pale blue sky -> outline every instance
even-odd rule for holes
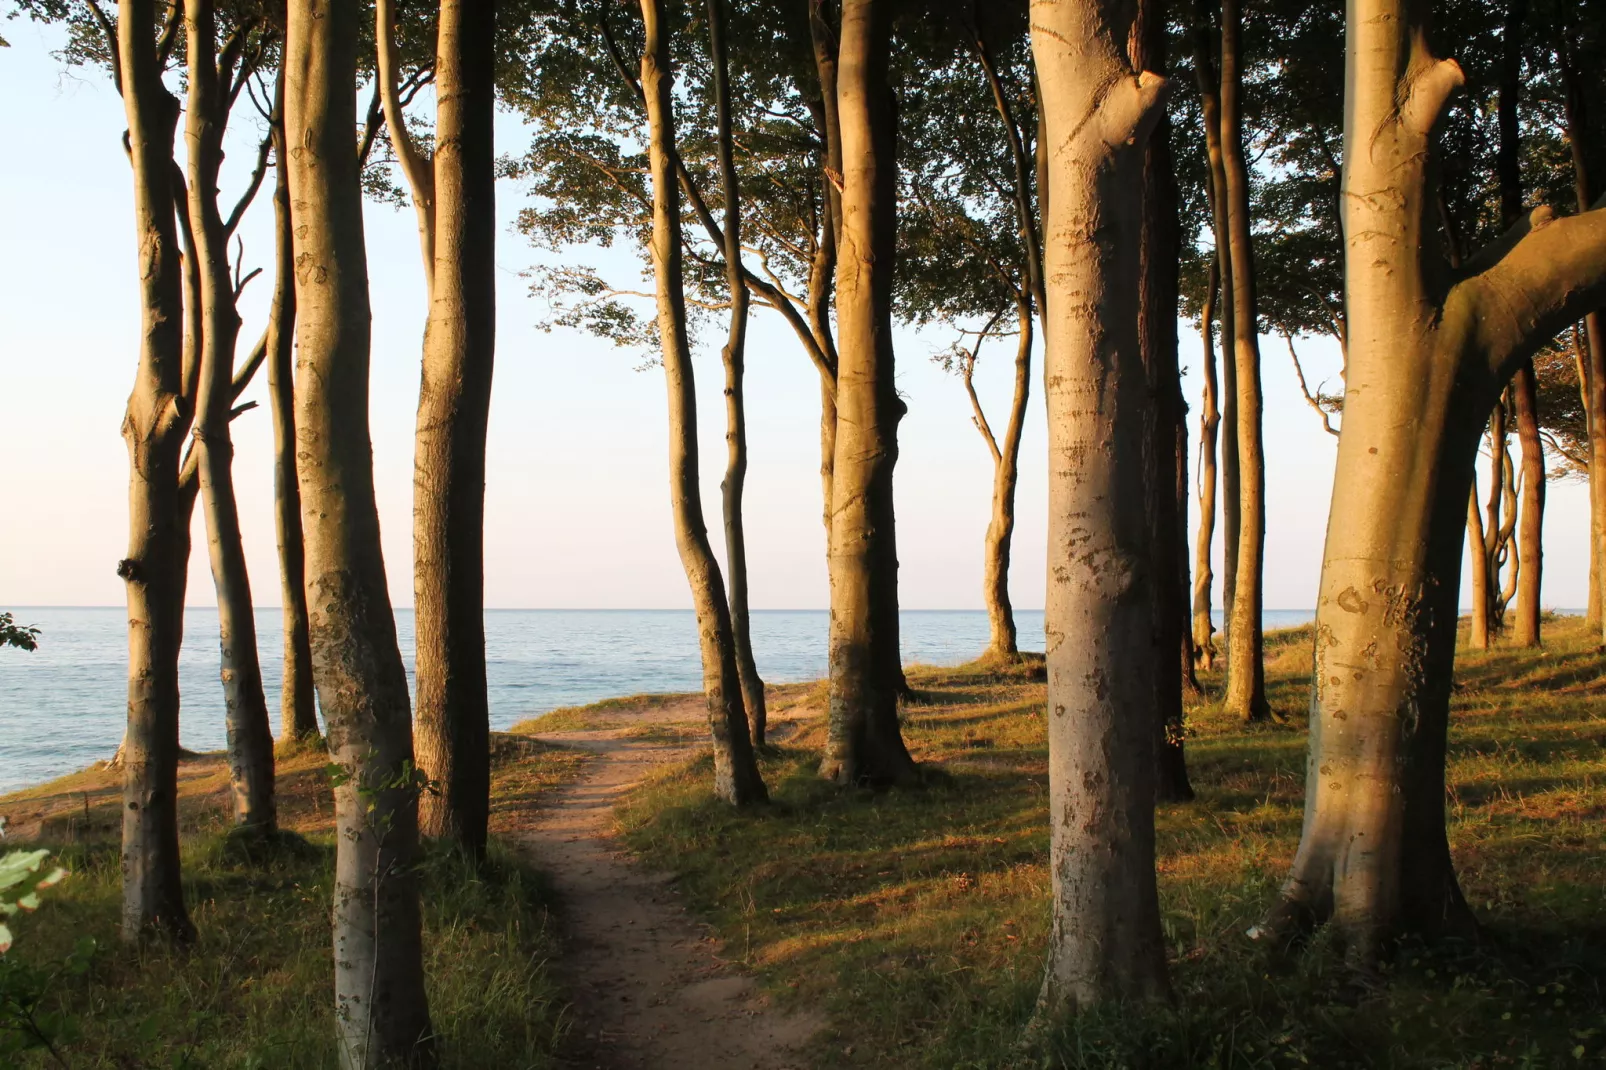
[[[0,143],[9,147],[0,186],[0,415],[7,458],[0,475],[0,605],[119,605],[124,592],[113,571],[125,548],[127,457],[118,429],[135,366],[137,317],[128,169],[119,142],[124,123],[119,97],[98,73],[66,70],[49,54],[60,38],[24,22],[10,22],[0,60]],[[635,371],[636,356],[572,332],[542,333],[532,326],[544,311],[519,274],[538,258],[511,226],[524,192],[506,181],[499,189],[499,338],[489,457],[487,520],[487,603],[496,607],[680,607],[690,605],[671,535],[667,494],[665,391],[659,370]],[[902,604],[908,608],[980,607],[981,541],[987,521],[992,466],[958,383],[928,359],[948,338],[905,331],[899,333],[899,387],[908,401],[896,478]],[[827,605],[817,466],[818,389],[815,373],[778,317],[759,312],[750,339],[748,387],[751,453],[747,506],[752,602],[760,608],[807,608]],[[424,308],[412,211],[369,205],[366,216],[375,321],[371,420],[386,560],[395,603],[410,605],[411,442]],[[1314,603],[1335,446],[1301,398],[1281,342],[1264,347],[1268,468],[1267,607],[1302,608]],[[257,603],[276,604],[278,585],[271,513],[271,437],[261,382],[245,395],[264,404],[235,423],[241,518]],[[1045,450],[1038,373],[1023,451],[1012,594],[1021,608],[1041,607],[1045,570]],[[1547,519],[1545,605],[1578,606],[1584,602],[1587,492],[1581,484],[1552,485]],[[708,344],[697,355],[705,509],[718,545],[718,490],[724,456],[718,349]],[[1010,385],[1009,344],[983,356],[977,383],[991,414],[1002,414]],[[248,266],[272,257],[265,196],[242,228]],[[261,279],[247,291],[242,349],[260,333],[269,285]],[[1304,345],[1313,382],[1337,376],[1335,347],[1312,340]],[[1197,409],[1198,338],[1183,330],[1188,402]],[[204,552],[192,560],[189,604],[212,600]],[[515,151],[524,136],[516,119],[503,118],[500,149]],[[257,136],[249,116],[231,157],[245,161]],[[610,264],[626,279],[635,267],[615,255]]]

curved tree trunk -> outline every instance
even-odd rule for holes
[[[1469,491],[1466,526],[1470,566],[1470,601],[1469,646],[1476,650],[1487,650],[1490,645],[1491,634],[1489,611],[1489,565],[1482,516],[1477,497],[1476,478],[1474,474]]]
[[[1220,303],[1219,315],[1221,338],[1220,411],[1217,415],[1223,560],[1222,581],[1223,637],[1219,653],[1230,659],[1230,641],[1241,528],[1241,488],[1238,440],[1235,290],[1228,208],[1229,198],[1226,175],[1221,108],[1222,81],[1215,59],[1212,29],[1214,5],[1208,0],[1199,0],[1198,22],[1195,33],[1195,71],[1199,86],[1209,174],[1206,190],[1210,205]]]
[[[738,669],[753,745],[763,745],[767,719],[763,679],[759,676],[751,642],[745,539],[742,505],[747,466],[746,420],[743,382],[749,295],[744,279],[740,239],[741,201],[734,157],[722,0],[708,0],[708,21],[718,128],[718,152],[724,204],[723,249],[731,307],[729,335],[721,357],[725,374],[727,465],[722,488],[722,504],[730,587],[730,610]]]
[[[1229,603],[1227,683],[1223,707],[1247,721],[1263,721],[1272,715],[1265,694],[1263,654],[1263,587],[1265,527],[1265,468],[1262,435],[1262,402],[1248,168],[1244,152],[1240,98],[1242,85],[1241,16],[1238,0],[1222,0],[1221,130],[1231,268],[1223,283],[1232,289],[1234,397],[1239,509],[1236,562],[1231,569],[1233,590]]]
[[[379,4],[381,84],[387,121],[418,215],[429,302],[415,435],[413,536],[416,631],[417,749],[420,767],[434,787],[420,802],[421,829],[428,836],[447,839],[474,858],[484,855],[489,809],[489,723],[485,661],[483,552],[485,455],[495,350],[495,192],[494,117],[495,17],[493,0],[441,0],[434,72],[436,110],[434,155],[424,159],[407,135],[397,88],[393,3]]]
[[[1207,670],[1214,668],[1216,655],[1211,614],[1213,573],[1212,546],[1216,517],[1217,487],[1217,439],[1221,416],[1219,409],[1213,327],[1220,263],[1211,261],[1205,299],[1200,318],[1203,390],[1200,423],[1199,525],[1195,544],[1192,613],[1193,644],[1197,665]]]
[[[219,616],[221,663],[235,824],[243,829],[270,832],[276,829],[273,740],[258,655],[253,605],[232,478],[233,451],[230,430],[235,351],[240,324],[231,277],[225,225],[216,199],[229,104],[218,66],[216,17],[213,0],[190,0],[185,7],[185,31],[188,48],[188,98],[186,133],[189,166],[188,207],[197,269],[200,339],[195,436],[201,497]]]
[[[1162,111],[1163,78],[1133,71],[1123,46],[1130,38],[1137,5],[1074,0],[1034,0],[1031,10],[1032,40],[1051,155],[1045,223],[1045,394],[1049,428],[1049,567],[1045,613],[1046,634],[1053,923],[1037,1021],[1103,1002],[1161,997],[1168,990],[1155,877],[1153,814],[1156,726],[1152,680],[1163,654],[1153,645],[1153,563],[1145,498],[1145,375],[1138,331],[1144,146]]]
[[[842,146],[837,94],[837,38],[825,11],[824,0],[811,0],[809,7],[811,40],[821,99],[814,118],[822,146],[820,185],[821,194],[818,239],[811,264],[807,295],[808,322],[817,347],[825,358],[821,376],[820,473],[822,484],[822,514],[829,563],[836,438],[836,374],[838,359],[830,318],[833,299],[842,209],[839,187],[842,173]]]
[[[420,913],[416,883],[418,786],[413,757],[409,693],[386,582],[374,490],[368,416],[370,315],[359,167],[353,143],[359,8],[330,0],[290,0],[285,48],[286,124],[298,146],[287,159],[293,212],[299,371],[295,386],[298,476],[302,499],[314,675],[333,760],[341,769],[335,785],[337,848],[333,913],[336,1019],[341,1066],[349,1070],[433,1063],[433,1046],[423,980]]]
[[[274,199],[275,268],[274,295],[269,314],[266,348],[268,390],[274,438],[274,495],[275,529],[280,567],[283,628],[283,675],[280,737],[287,741],[313,740],[320,735],[314,690],[306,593],[300,494],[295,468],[294,375],[295,286],[288,177],[288,149],[285,142],[283,120],[284,73],[279,72],[274,119],[275,184]]]
[[[892,479],[897,455],[896,427],[904,409],[893,382],[891,311],[896,235],[896,187],[892,98],[886,75],[892,13],[887,0],[844,0],[837,77],[837,99],[842,147],[842,214],[836,282],[839,344],[830,546],[829,729],[820,775],[841,784],[904,782],[916,779],[917,770],[903,743],[896,715],[902,679],[898,650],[897,567]]]
[[[122,934],[130,940],[155,932],[184,940],[194,933],[183,902],[177,823],[177,766],[179,750],[178,659],[183,627],[183,594],[189,546],[188,513],[180,508],[180,453],[192,412],[185,398],[182,283],[178,237],[174,214],[173,153],[178,104],[164,87],[154,45],[156,18],[153,0],[120,0],[116,45],[127,126],[127,150],[132,169],[141,308],[140,366],[121,427],[130,457],[128,553],[116,570],[125,583],[129,627],[128,712],[123,757],[122,886]]]
[[[1405,0],[1353,0],[1349,9],[1344,191],[1349,342],[1346,404],[1318,602],[1305,817],[1300,846],[1277,906],[1258,935],[1333,920],[1356,961],[1370,965],[1401,930],[1466,932],[1473,924],[1450,863],[1444,815],[1444,762],[1460,559],[1479,435],[1504,383],[1539,345],[1606,295],[1606,209],[1563,220],[1537,210],[1454,274],[1431,251],[1427,186],[1433,128],[1462,77],[1457,64],[1427,54],[1426,8]]]
[[[641,78],[649,128],[649,158],[653,195],[652,257],[655,270],[658,322],[669,402],[671,497],[677,547],[689,582],[699,629],[705,694],[713,743],[716,795],[736,806],[763,801],[767,795],[757,767],[744,708],[731,619],[719,567],[709,544],[703,518],[699,482],[695,392],[692,363],[686,335],[686,308],[683,291],[679,189],[676,178],[673,89],[668,32],[663,23],[662,0],[641,0],[645,39],[641,62]]]

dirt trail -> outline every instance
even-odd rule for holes
[[[608,727],[540,734],[537,739],[588,749],[597,755],[580,779],[562,791],[524,837],[534,861],[548,874],[560,898],[567,947],[563,969],[576,1001],[569,1066],[611,1070],[789,1070],[806,1065],[800,1051],[824,1023],[813,1015],[784,1013],[768,1005],[750,979],[716,957],[718,941],[677,902],[666,875],[647,872],[612,839],[612,807],[654,767],[691,758],[699,746],[690,742],[665,742],[633,736],[634,726],[649,724],[689,730],[703,723],[701,699],[672,700],[603,721]]]

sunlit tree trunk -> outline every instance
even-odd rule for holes
[[[1203,379],[1199,455],[1199,521],[1194,558],[1192,613],[1193,645],[1198,665],[1206,670],[1214,668],[1216,651],[1213,639],[1214,627],[1211,617],[1213,572],[1212,547],[1216,517],[1217,489],[1217,439],[1221,418],[1219,409],[1213,327],[1219,271],[1218,262],[1211,261],[1205,299],[1200,316],[1200,332],[1202,348],[1201,374]]]
[[[751,639],[745,535],[742,507],[747,467],[746,413],[743,382],[749,297],[743,270],[741,246],[741,200],[735,162],[722,0],[708,0],[708,22],[718,130],[718,155],[724,203],[723,252],[731,304],[729,333],[722,355],[725,378],[727,464],[722,489],[722,507],[730,588],[730,608],[735,651],[744,702],[754,745],[764,744],[767,716],[763,681],[757,670]]]
[[[1491,634],[1489,610],[1489,560],[1487,555],[1483,521],[1477,495],[1476,478],[1474,474],[1467,509],[1467,526],[1469,553],[1470,585],[1469,647],[1478,650],[1486,650],[1490,647]]]
[[[476,858],[485,851],[489,808],[489,720],[485,663],[483,554],[485,455],[495,349],[495,10],[493,0],[440,0],[434,74],[436,107],[434,153],[426,159],[408,136],[399,98],[393,3],[378,4],[380,74],[387,127],[411,190],[418,221],[430,305],[425,328],[414,459],[414,581],[416,625],[417,751],[421,770],[433,782],[419,809],[424,834],[446,839]]]
[[[1545,503],[1545,478],[1543,448],[1540,436],[1536,378],[1531,358],[1523,363],[1512,382],[1511,394],[1522,465],[1520,515],[1517,531],[1516,610],[1511,635],[1519,647],[1540,646],[1543,511]],[[1502,41],[1502,54],[1497,111],[1499,142],[1497,152],[1497,174],[1500,191],[1502,226],[1509,228],[1521,218],[1523,206],[1519,113],[1527,0],[1507,0]]]
[[[897,705],[903,682],[898,657],[897,561],[894,524],[893,470],[897,457],[896,428],[905,408],[894,383],[891,318],[896,239],[896,188],[893,98],[886,78],[891,24],[889,0],[845,0],[842,6],[836,93],[842,145],[842,208],[836,281],[838,321],[837,427],[833,471],[830,571],[829,730],[820,776],[842,784],[906,782],[918,776],[898,729]]]
[[[335,765],[336,853],[333,915],[336,1025],[341,1066],[349,1070],[434,1063],[423,978],[420,912],[416,882],[418,778],[413,756],[408,684],[399,649],[381,549],[368,422],[370,311],[359,165],[354,143],[356,66],[361,13],[356,5],[320,0],[290,0],[284,53],[286,126],[294,147],[287,158],[294,228],[298,354],[295,411],[314,677]]]
[[[1153,638],[1153,563],[1145,498],[1145,374],[1138,330],[1145,145],[1162,112],[1163,78],[1133,71],[1125,49],[1136,15],[1136,3],[1086,0],[1033,0],[1031,13],[1033,47],[1049,149],[1048,207],[1043,226],[1047,307],[1045,317],[1045,393],[1049,430],[1048,584],[1045,610],[1053,921],[1037,1021],[1103,1002],[1161,997],[1168,990],[1155,877],[1153,810],[1157,712],[1151,678],[1174,652],[1157,650]]]
[[[296,445],[293,390],[295,307],[295,286],[288,178],[288,153],[283,124],[283,71],[277,81],[273,136],[275,158],[274,223],[275,260],[274,289],[266,340],[267,382],[274,439],[274,499],[275,529],[280,567],[283,632],[283,680],[281,692],[281,738],[287,741],[310,740],[319,736],[310,646],[299,485],[296,474]]]
[[[664,24],[662,0],[641,0],[645,39],[640,72],[649,129],[649,159],[653,196],[652,260],[655,269],[658,323],[669,402],[671,496],[676,542],[691,590],[699,628],[704,685],[713,744],[716,795],[737,806],[765,800],[767,794],[757,768],[744,707],[729,605],[719,567],[710,547],[703,518],[699,482],[695,390],[691,357],[686,334],[686,307],[683,290],[679,191],[675,168],[674,92],[668,31]]]
[[[1585,316],[1585,405],[1589,439],[1590,534],[1591,548],[1591,604],[1596,630],[1606,628],[1606,319],[1598,308]],[[1593,203],[1596,189],[1588,163],[1587,137],[1588,133],[1587,103],[1569,41],[1560,52],[1564,86],[1566,132],[1573,168],[1576,199],[1580,211]]]
[[[177,766],[179,750],[178,656],[182,637],[183,593],[189,545],[187,510],[180,510],[180,455],[192,413],[184,394],[182,289],[179,245],[174,213],[173,154],[178,104],[163,85],[155,41],[156,15],[153,0],[120,0],[116,32],[117,71],[127,122],[126,146],[132,170],[141,313],[139,367],[122,426],[130,460],[128,551],[116,570],[126,585],[129,651],[127,728],[123,747],[122,932],[130,940],[154,931],[182,939],[194,933],[183,902],[177,824]]]
[[[229,265],[228,236],[216,197],[228,116],[232,58],[218,55],[215,8],[212,0],[190,0],[185,6],[185,35],[188,48],[186,130],[188,166],[188,209],[196,261],[200,339],[195,444],[210,563],[217,597],[228,747],[235,824],[246,830],[275,830],[273,739],[258,655],[253,604],[232,478],[233,450],[230,429],[234,359],[240,323]]]
[[[1343,189],[1349,338],[1346,404],[1318,599],[1305,817],[1300,846],[1277,906],[1257,934],[1334,922],[1355,961],[1369,965],[1402,930],[1467,932],[1473,922],[1451,864],[1445,824],[1445,754],[1460,566],[1478,439],[1503,386],[1537,347],[1606,296],[1606,210],[1560,220],[1540,208],[1454,271],[1437,255],[1428,185],[1433,129],[1462,78],[1458,65],[1427,53],[1426,6],[1403,0],[1351,0],[1348,23]]]
[[[829,554],[836,439],[836,375],[838,360],[830,316],[833,301],[839,235],[841,226],[841,198],[839,188],[842,175],[841,134],[837,96],[837,38],[825,9],[825,0],[809,0],[811,41],[821,96],[814,120],[821,140],[820,213],[818,240],[810,266],[807,296],[807,320],[821,357],[820,378],[821,402],[820,435],[822,498],[822,517],[826,535],[828,562]]]
[[[1263,560],[1265,536],[1265,468],[1262,438],[1262,402],[1248,165],[1245,155],[1240,97],[1242,92],[1241,17],[1238,0],[1222,0],[1221,133],[1231,271],[1223,274],[1223,287],[1231,289],[1234,326],[1231,353],[1235,409],[1232,418],[1236,439],[1239,513],[1236,562],[1230,570],[1233,590],[1228,603],[1227,639],[1229,647],[1224,708],[1250,722],[1271,716],[1265,693],[1263,654]]]

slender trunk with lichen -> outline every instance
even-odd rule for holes
[[[189,216],[197,278],[199,343],[195,438],[202,509],[206,523],[209,558],[217,599],[228,752],[235,824],[243,829],[270,833],[276,828],[273,741],[257,647],[254,611],[234,490],[230,428],[235,350],[240,326],[229,262],[228,231],[216,198],[235,67],[242,58],[218,51],[216,10],[212,0],[191,0],[184,7],[185,38],[188,47],[186,129]]]
[[[1232,291],[1233,336],[1230,362],[1234,371],[1233,428],[1236,439],[1239,512],[1236,561],[1232,573],[1233,593],[1229,602],[1227,678],[1223,707],[1247,721],[1264,720],[1272,716],[1265,692],[1262,619],[1265,528],[1265,474],[1256,291],[1248,165],[1245,153],[1240,96],[1242,91],[1241,18],[1239,0],[1223,0],[1220,111],[1230,268],[1222,283]]]
[[[649,165],[653,197],[651,251],[655,275],[659,335],[669,401],[671,500],[676,542],[691,590],[699,630],[705,696],[713,744],[715,792],[722,799],[738,806],[763,801],[767,793],[758,771],[744,708],[731,616],[719,567],[710,546],[703,518],[699,481],[694,378],[686,327],[686,306],[683,288],[679,189],[675,167],[675,129],[669,32],[664,23],[662,0],[641,0],[644,36],[640,77],[648,123]]]
[[[490,792],[489,725],[484,626],[484,528],[485,456],[495,351],[495,10],[492,0],[440,0],[434,66],[436,110],[433,154],[426,159],[405,132],[394,44],[394,3],[378,4],[380,78],[386,122],[411,190],[418,219],[428,298],[415,435],[413,524],[417,702],[416,745],[420,769],[433,785],[420,802],[421,832],[449,841],[474,858],[483,855],[487,844]]]
[[[416,864],[419,779],[413,758],[409,693],[385,574],[374,488],[368,413],[371,321],[359,165],[354,146],[356,69],[361,13],[356,6],[328,0],[290,0],[284,51],[286,127],[296,145],[288,159],[295,253],[298,363],[295,385],[295,414],[314,678],[335,766],[336,853],[333,913],[335,1019],[340,1065],[347,1070],[433,1064],[434,1049],[425,993]]]
[[[718,157],[724,203],[723,253],[731,302],[729,334],[721,355],[725,376],[727,463],[722,489],[722,508],[730,589],[729,602],[738,672],[754,746],[764,744],[767,719],[764,688],[752,650],[745,536],[742,507],[747,469],[746,411],[743,381],[749,304],[741,253],[741,199],[736,169],[725,41],[723,0],[708,0],[708,28],[718,131]]]
[[[1346,403],[1318,599],[1305,814],[1300,846],[1278,901],[1257,936],[1332,922],[1357,962],[1372,963],[1401,931],[1465,932],[1474,924],[1451,863],[1445,825],[1445,754],[1462,547],[1479,437],[1503,386],[1537,347],[1606,296],[1606,209],[1561,219],[1537,209],[1455,271],[1435,252],[1429,184],[1434,128],[1463,77],[1457,64],[1428,53],[1427,7],[1404,0],[1351,0],[1348,20],[1343,189],[1348,340]]]
[[[116,572],[126,583],[129,652],[127,726],[123,749],[122,934],[130,940],[155,932],[183,940],[194,933],[183,901],[177,823],[177,767],[179,751],[178,655],[182,637],[183,593],[189,545],[187,511],[180,509],[180,455],[192,414],[185,395],[182,286],[179,244],[174,212],[173,153],[179,106],[164,86],[155,41],[156,14],[153,0],[120,0],[116,33],[117,70],[127,123],[126,147],[132,170],[141,308],[139,367],[121,428],[130,457],[129,547]]]
[[[1217,489],[1217,440],[1221,417],[1219,408],[1213,328],[1219,272],[1218,261],[1212,260],[1200,317],[1202,393],[1202,404],[1199,428],[1199,523],[1195,545],[1192,611],[1193,643],[1197,665],[1205,670],[1214,669],[1216,656],[1211,613],[1213,573],[1212,548],[1216,517]]]
[[[905,410],[894,381],[891,321],[896,245],[895,118],[888,69],[892,17],[888,0],[847,0],[842,4],[836,95],[843,164],[836,286],[838,322],[837,424],[831,502],[830,558],[829,727],[820,776],[841,784],[909,782],[918,774],[902,739],[896,710],[903,684],[899,655],[893,470],[897,457],[897,424]]]
[[[288,177],[288,153],[283,124],[284,75],[281,70],[277,83],[273,128],[275,158],[274,223],[275,260],[274,291],[270,308],[266,343],[267,383],[274,440],[274,500],[275,530],[280,568],[283,633],[283,679],[281,693],[280,738],[286,741],[313,740],[320,735],[312,673],[299,486],[295,470],[294,375],[295,286]]]
[[[1135,3],[1086,0],[1034,0],[1031,6],[1032,41],[1050,156],[1045,237],[1045,394],[1049,434],[1048,584],[1045,610],[1053,921],[1037,1021],[1043,1025],[1064,1012],[1108,1002],[1160,998],[1168,991],[1156,885],[1153,810],[1157,711],[1151,681],[1163,656],[1153,643],[1153,564],[1145,499],[1145,375],[1138,326],[1144,147],[1163,110],[1163,78],[1133,69],[1125,49],[1137,12]]]

